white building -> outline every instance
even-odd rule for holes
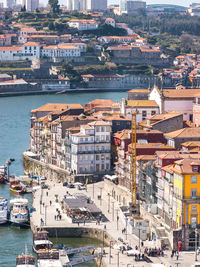
[[[90,20],[79,19],[81,20],[77,19],[73,19],[69,21],[68,24],[71,28],[76,28],[81,31],[84,30],[93,30],[98,28],[98,24],[95,20],[89,19]]]
[[[70,45],[66,44],[62,43],[64,44],[53,45],[45,46],[44,45],[41,51],[41,56],[45,56],[49,58],[59,58],[76,57],[80,57],[81,55],[81,50],[79,47],[73,46],[71,43]]]
[[[23,8],[25,5],[26,11],[27,11],[31,12],[36,10],[39,6],[39,0],[23,0],[22,3]]]
[[[132,113],[136,113],[136,122],[137,124],[142,121],[146,119],[148,117],[160,113],[159,105],[157,104],[155,100],[129,100],[125,101],[125,99],[122,99],[121,106],[121,114],[123,114],[129,118],[130,120],[132,117]]]
[[[115,27],[115,20],[112,18],[108,18],[105,20],[105,24],[112,25],[110,26]]]
[[[81,125],[79,133],[72,134],[71,143],[71,169],[73,173],[78,174],[105,173],[110,171],[111,151],[111,125],[109,122],[99,121],[95,121],[85,125]]]
[[[14,46],[4,47],[0,47],[0,61],[9,61],[26,60],[26,59],[31,60],[36,58],[40,58],[40,48],[41,50],[40,44],[39,44],[35,42],[28,42],[21,46]]]
[[[99,10],[106,10],[107,8],[107,0],[87,0],[87,10],[92,10],[90,11]]]

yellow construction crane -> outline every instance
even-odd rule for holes
[[[133,112],[132,111],[131,126],[132,133],[131,138],[131,171],[130,175],[131,181],[131,195],[130,212],[133,214],[139,214],[139,207],[136,202],[136,195],[137,191],[136,184],[136,178],[137,172],[136,174],[137,169],[136,162],[136,145],[137,141],[136,134],[136,117],[137,113]]]

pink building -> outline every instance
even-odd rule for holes
[[[195,125],[195,126],[199,127],[200,125],[200,96],[196,96],[193,104],[193,122]]]

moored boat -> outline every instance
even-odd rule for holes
[[[38,252],[38,251],[42,249],[51,250],[53,246],[53,244],[48,238],[48,233],[47,231],[43,231],[42,230],[35,232],[33,235],[33,249],[37,254]]]
[[[4,224],[7,223],[8,215],[8,203],[7,199],[6,199],[2,197],[0,197],[0,224]]]
[[[9,188],[12,192],[13,192],[17,194],[24,194],[26,192],[25,187],[21,185],[20,181],[16,180],[11,182],[10,181]]]
[[[29,215],[28,204],[28,200],[24,198],[17,198],[10,200],[10,220],[11,224],[18,227],[27,228],[30,226],[29,223]]]
[[[7,167],[3,165],[4,166],[0,166],[0,184],[2,184],[6,182],[7,171]]]
[[[36,267],[35,262],[35,258],[31,255],[27,255],[21,254],[23,255],[19,255],[16,259],[16,267]]]
[[[39,250],[37,255],[38,259],[37,263],[38,265],[38,267],[61,267],[63,266],[59,258],[59,251],[56,249],[51,249],[49,250],[45,249],[43,250]]]

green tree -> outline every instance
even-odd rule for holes
[[[60,7],[58,3],[58,0],[49,0],[49,2],[48,2],[51,8],[51,10],[55,15],[55,13],[59,13],[59,7]]]

